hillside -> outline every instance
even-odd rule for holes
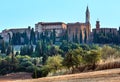
[[[1,82],[99,82],[97,81],[104,82],[102,81],[107,82],[120,82],[120,68],[116,69],[112,69],[99,71],[89,72],[77,74],[65,75],[60,76],[48,77],[36,79],[31,79],[31,77],[29,81],[29,79],[25,80],[23,79],[22,81],[21,77],[18,81],[18,79],[15,81],[14,79],[12,80],[11,78],[11,81],[8,81],[10,80],[6,78],[4,81],[3,80],[2,78],[0,81]]]

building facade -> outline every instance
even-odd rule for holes
[[[59,41],[61,36],[62,36],[66,29],[67,29],[67,25],[65,23],[61,22],[40,22],[36,24],[35,25],[35,32],[37,33],[41,33],[46,31],[47,29],[48,33],[53,32],[53,30],[55,30],[56,36],[56,41]]]
[[[77,22],[75,23],[68,23],[67,26],[68,33],[69,41],[73,41],[75,38],[76,37],[78,41],[78,43],[89,43],[89,41],[91,30],[90,18],[90,14],[89,9],[87,6],[86,13],[86,19],[84,23]],[[86,40],[86,41],[85,42],[85,40]]]
[[[109,33],[115,34],[119,33],[118,32],[117,28],[113,28],[105,27],[100,27],[100,21],[96,21],[96,28],[92,29],[92,33],[94,34],[95,33],[104,33],[105,35]]]
[[[26,32],[29,39],[30,37],[31,28],[29,27],[27,28],[16,28],[10,29],[6,29],[1,32],[1,37],[3,37],[3,39],[5,42],[9,42],[10,38],[12,38],[14,33],[22,33]],[[21,37],[21,39],[22,39],[22,38]]]

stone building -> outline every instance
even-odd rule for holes
[[[105,34],[112,33],[113,34],[117,34],[118,33],[117,28],[113,28],[105,27],[100,27],[100,21],[96,21],[96,28],[92,29],[92,31],[93,35],[96,31],[96,33],[101,33],[101,32]]]
[[[54,29],[56,33],[56,42],[58,40],[59,42],[59,37],[61,37],[63,33],[67,28],[67,25],[65,23],[61,22],[37,22],[39,23],[35,24],[35,29],[36,33],[41,33],[45,31],[46,29],[48,32],[52,32]]]
[[[68,23],[67,26],[68,33],[69,41],[73,41],[74,37],[77,36],[78,42],[78,43],[89,43],[89,38],[91,30],[90,18],[90,14],[89,9],[87,6],[86,13],[86,19],[85,23],[75,22],[77,23]],[[87,41],[85,42],[85,37]]]
[[[31,28],[29,27],[28,28],[13,28],[13,29],[6,29],[2,31],[1,35],[3,37],[3,39],[5,42],[9,42],[9,39],[11,37],[12,39],[13,33],[23,33],[26,32],[27,33],[28,38],[30,38],[30,32],[31,32]],[[9,36],[11,36],[9,37]]]

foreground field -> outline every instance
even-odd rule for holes
[[[3,80],[4,79],[0,80],[0,82],[120,82],[120,68],[116,69],[104,70],[100,71],[90,72],[77,74],[65,75],[60,76],[48,77],[36,79],[30,79],[32,78],[25,80],[18,80],[14,81],[16,80],[10,80],[12,81],[7,80],[7,77],[6,80],[3,81]]]

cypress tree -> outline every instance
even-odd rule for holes
[[[82,43],[82,31],[80,29],[80,43]]]
[[[73,32],[73,36],[72,39],[74,43],[75,41],[74,34]]]
[[[35,40],[36,42],[35,35],[34,28],[32,28],[30,35],[30,43],[33,44],[31,43],[35,44],[36,43]]]
[[[79,43],[78,42],[77,32],[75,35],[75,43]]]
[[[56,38],[56,32],[54,28],[53,30],[53,44],[55,44]]]
[[[84,39],[84,43],[87,43],[87,33],[85,29],[84,34],[85,34]]]
[[[5,53],[6,52],[6,48],[4,40],[2,40],[1,52],[1,53]]]

